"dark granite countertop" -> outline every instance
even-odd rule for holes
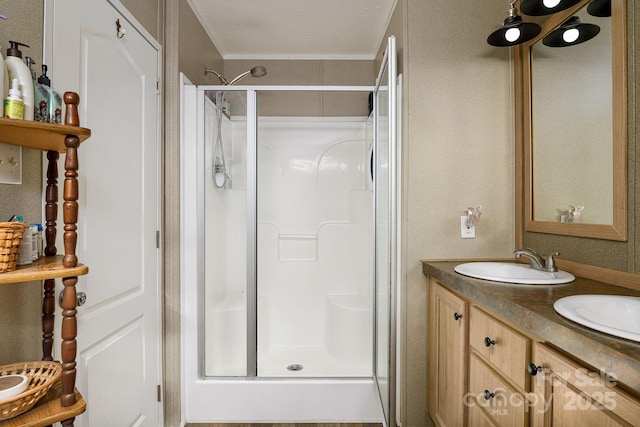
[[[472,278],[455,273],[454,267],[461,262],[423,262],[424,275],[431,276],[463,297],[471,303],[482,307],[535,338],[573,356],[597,371],[602,371],[615,377],[622,386],[640,397],[640,343],[611,336],[585,327],[566,319],[555,312],[552,305],[557,299],[567,296],[579,294],[607,294],[640,296],[640,292],[580,277],[571,283],[558,285],[528,285],[508,284]]]

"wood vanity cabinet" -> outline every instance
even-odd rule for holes
[[[428,322],[429,328],[428,367],[429,375],[428,404],[429,412],[435,423],[440,426],[459,426],[466,425],[466,409],[464,398],[467,386],[468,312],[468,303],[449,291],[434,280],[430,278]]]
[[[43,305],[42,318],[43,340],[43,360],[53,360],[52,353],[55,305],[55,278],[61,279],[64,287],[60,304],[62,309],[61,346],[59,356],[62,366],[61,379],[32,409],[16,417],[0,422],[1,427],[14,427],[21,426],[38,427],[60,422],[66,427],[73,426],[74,418],[85,410],[87,404],[75,387],[76,370],[77,298],[75,286],[79,276],[88,274],[88,267],[79,263],[76,254],[78,206],[78,158],[77,151],[81,142],[89,138],[91,133],[89,129],[79,127],[79,122],[77,106],[79,99],[77,94],[68,91],[64,96],[66,106],[65,125],[60,125],[0,118],[0,142],[47,152],[47,181],[45,200],[45,229],[46,245],[43,257],[32,264],[21,266],[12,271],[0,273],[0,285],[36,281],[43,281]],[[58,200],[58,165],[59,152],[65,154],[63,197],[62,203],[64,255],[56,255],[57,251],[55,244],[57,232]]]
[[[574,360],[556,351],[547,344],[537,342],[534,336],[516,328],[452,292],[430,276],[428,282],[428,410],[436,425],[454,427],[466,426],[475,427],[493,426],[512,427],[610,427],[617,426],[640,427],[640,400],[618,387],[610,380],[589,370]]]
[[[531,426],[536,427],[566,426],[587,427],[640,426],[640,401],[617,387],[614,379],[588,369],[561,354],[545,344],[536,343],[534,347],[534,366],[536,374],[532,379],[531,410]]]

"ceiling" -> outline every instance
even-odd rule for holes
[[[397,0],[188,0],[196,15],[224,59],[374,59]]]

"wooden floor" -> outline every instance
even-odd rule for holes
[[[190,423],[184,427],[382,427],[382,424],[378,423],[208,423],[202,424]]]

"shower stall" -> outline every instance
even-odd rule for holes
[[[216,72],[223,85],[200,87],[184,84],[182,99],[182,252],[183,420],[187,422],[305,422],[317,421],[388,422],[395,418],[396,398],[395,330],[398,248],[397,229],[397,163],[396,122],[397,88],[395,64],[385,60],[375,87],[232,86]],[[372,93],[371,115],[355,116],[262,115],[263,105],[273,105],[283,94],[303,99],[328,93],[354,94],[366,101]],[[395,58],[394,39],[390,40],[386,57]]]

